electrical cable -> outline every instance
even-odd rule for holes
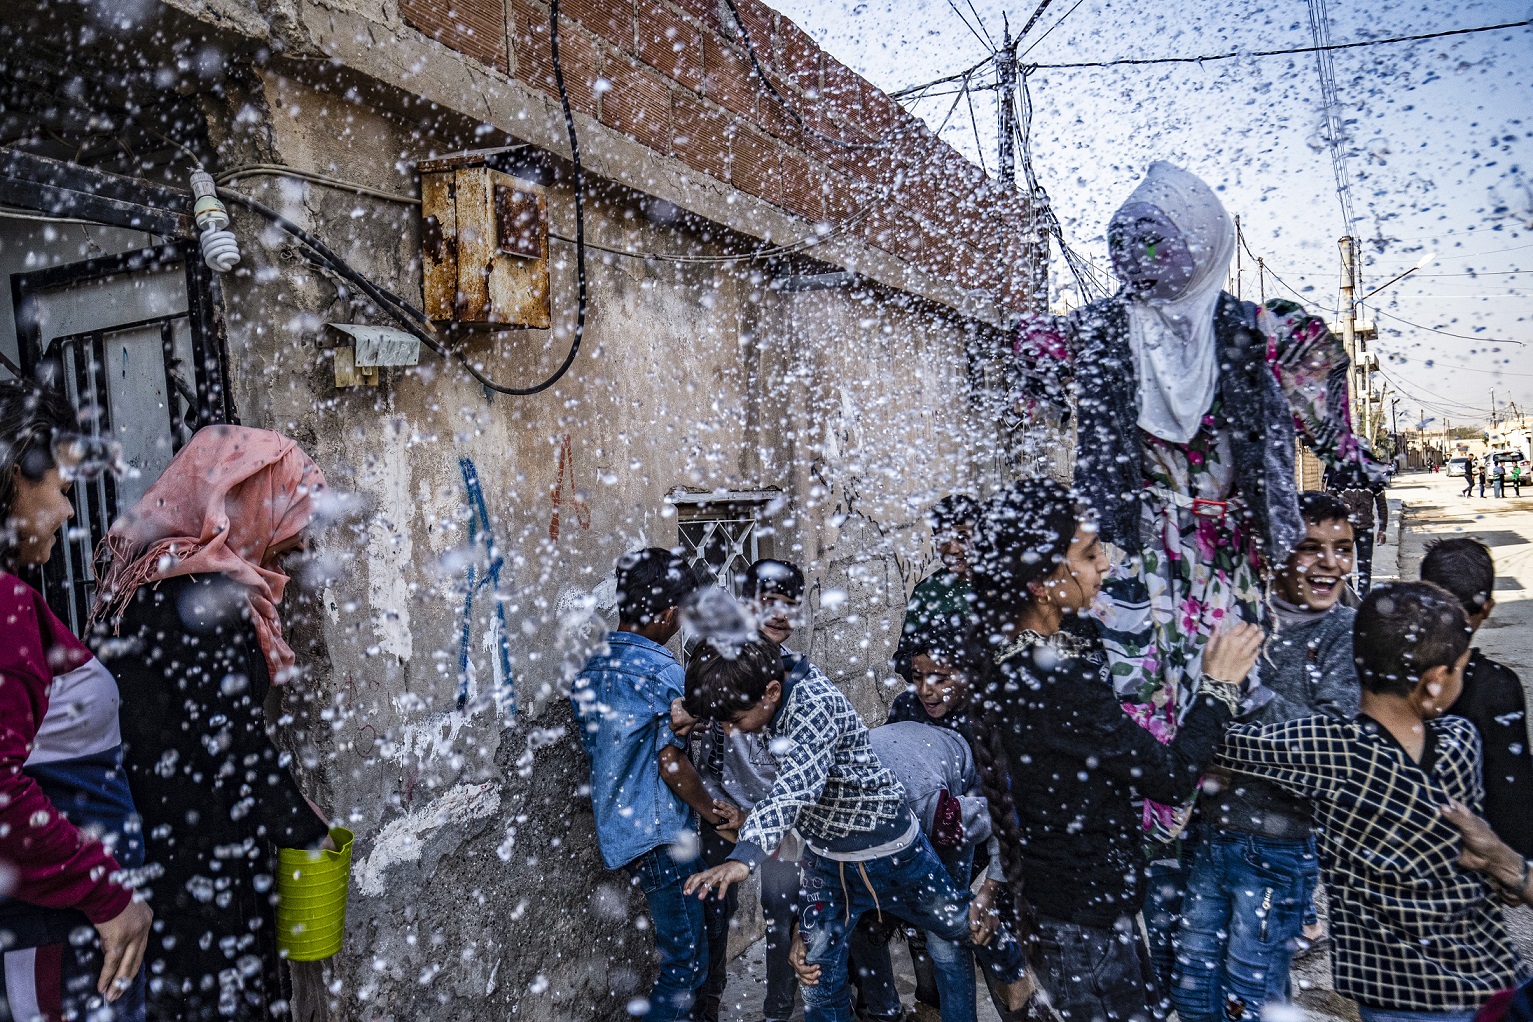
[[[975,64],[961,71],[921,84],[904,87],[889,94],[890,98],[897,100],[933,87],[967,78],[980,70],[994,59],[993,53]]]
[[[1424,326],[1404,319],[1393,314],[1374,308],[1374,314],[1388,318],[1414,328],[1451,337],[1476,341],[1484,343],[1513,344],[1520,346],[1525,346],[1525,342],[1519,340],[1467,335],[1451,332],[1437,328]]]
[[[964,95],[970,114],[976,148],[976,153],[979,157],[980,168],[988,177],[988,170],[985,164],[984,155],[984,148],[980,141],[977,123],[977,117],[973,107],[971,90],[965,88]]]
[[[977,24],[983,33],[989,49],[994,52],[995,46],[994,42],[972,0],[965,0],[966,5],[974,16],[975,23]]]
[[[419,206],[421,199],[407,195],[390,192],[320,174],[308,172],[285,166],[273,164],[255,164],[234,169],[215,176],[215,182],[220,185],[230,184],[247,177],[274,175],[316,183],[388,201]]]
[[[1085,0],[1076,0],[1075,4],[1060,18],[1054,23],[1020,55],[1019,60],[1023,59],[1067,19],[1068,19]]]
[[[958,7],[954,0],[947,0],[948,5],[980,43],[993,50],[994,46],[993,41],[989,40],[980,34]]]
[[[1013,44],[1013,48],[1019,45],[1054,0],[1041,0],[1029,19],[1024,25]]]
[[[575,240],[576,252],[577,300],[576,320],[571,346],[562,364],[547,378],[530,387],[512,387],[498,383],[485,374],[463,355],[442,343],[425,314],[398,296],[368,280],[315,236],[264,204],[232,189],[220,188],[219,195],[227,201],[262,216],[306,246],[321,263],[357,287],[382,310],[390,315],[431,350],[449,361],[456,361],[478,382],[490,391],[515,396],[530,396],[548,389],[566,373],[578,354],[584,331],[588,299],[585,258],[584,223],[584,180],[573,119],[559,59],[558,0],[550,0],[550,15],[552,63],[570,140],[576,227]]]
[[[1191,57],[1123,58],[1106,61],[1077,62],[1028,65],[1030,70],[1101,68],[1135,65],[1175,64],[1194,64],[1243,58],[1280,56],[1344,50],[1365,47],[1418,41],[1527,27],[1533,24],[1533,19],[1515,22],[1337,44],[1260,51],[1232,52]]]
[[[870,203],[824,234],[812,234],[790,245],[770,246],[735,255],[711,256],[691,256],[676,254],[631,251],[587,243],[588,249],[640,259],[685,264],[726,264],[794,254],[831,240],[859,222],[872,208]],[[348,181],[279,165],[248,165],[215,178],[220,183],[258,175],[282,176],[366,195],[383,200],[418,206],[421,200],[402,194],[386,192]],[[574,238],[550,231],[550,237],[573,244]]]
[[[883,148],[891,143],[893,130],[880,139],[870,142],[856,142],[823,133],[809,125],[802,115],[771,81],[762,65],[734,0],[723,0],[734,21],[753,69],[764,87],[801,129],[825,142],[854,150],[867,150]]]
[[[64,216],[59,216],[8,207],[0,207],[0,218],[50,223],[71,224],[76,224],[99,227],[103,225],[97,221]]]

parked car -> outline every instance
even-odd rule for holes
[[[1446,467],[1447,473],[1451,476],[1463,477],[1467,464],[1473,463],[1473,459],[1465,456],[1456,456],[1447,460]]]

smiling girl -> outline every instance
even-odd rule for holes
[[[117,682],[18,572],[36,569],[48,561],[61,528],[74,514],[68,494],[73,481],[94,469],[81,458],[95,442],[79,434],[78,416],[64,396],[18,380],[0,383],[0,695],[0,861],[7,866],[0,906],[0,946],[6,948],[0,978],[0,1016],[19,1018],[85,1018],[129,1022],[144,1019],[142,963],[153,914],[126,884],[123,869],[142,865],[143,855],[133,803],[122,771]],[[88,925],[95,928],[93,939],[78,940],[75,932]]]

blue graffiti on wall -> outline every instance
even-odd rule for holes
[[[516,711],[515,684],[511,666],[510,649],[503,602],[500,591],[501,573],[504,562],[492,532],[481,485],[474,462],[466,456],[459,461],[470,505],[469,542],[476,552],[482,546],[486,556],[486,565],[481,575],[477,558],[469,563],[460,639],[458,709],[465,709],[469,698],[471,664],[470,651],[473,628],[473,610],[476,597],[481,589],[488,589],[493,606],[495,693],[506,717],[514,716]]]

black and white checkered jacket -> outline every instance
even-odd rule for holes
[[[735,858],[754,864],[775,852],[788,832],[796,827],[808,841],[817,843],[873,831],[899,813],[904,795],[895,774],[881,766],[871,747],[868,729],[846,696],[818,671],[795,681],[785,691],[781,707],[766,730],[770,750],[778,762],[778,774],[770,794],[755,805],[740,832]]]
[[[1516,984],[1521,967],[1506,935],[1501,908],[1487,879],[1457,865],[1462,838],[1438,808],[1455,799],[1479,811],[1483,799],[1480,738],[1470,722],[1450,716],[1426,723],[1426,748],[1416,763],[1385,728],[1364,715],[1348,722],[1317,716],[1277,724],[1232,726],[1216,762],[1232,770],[1264,777],[1312,801],[1322,854],[1334,936],[1333,973],[1336,992],[1377,1008],[1437,1012],[1477,1009],[1491,993]]]

